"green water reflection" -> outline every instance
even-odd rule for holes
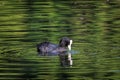
[[[0,80],[50,80],[48,79],[55,80],[120,80],[120,53],[119,55],[120,49],[120,36],[119,34],[120,30],[119,26],[120,20],[120,1],[118,0],[0,0]],[[77,54],[72,55],[74,63],[73,67],[69,67],[65,68],[60,66],[58,56],[48,57],[41,57],[37,56],[36,48],[36,44],[45,41],[49,41],[53,42],[57,44],[59,39],[64,36],[69,37],[74,40],[72,48],[73,50],[77,51]]]

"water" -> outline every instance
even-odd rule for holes
[[[48,79],[55,80],[120,80],[120,53],[119,55],[120,49],[120,37],[119,33],[120,31],[119,27],[120,19],[119,17],[120,13],[119,7],[120,7],[120,0],[99,0],[101,1],[93,0],[76,0],[78,1],[70,0],[72,1],[64,0],[53,0],[49,1],[39,0],[1,0],[0,3],[0,80],[50,80]],[[72,54],[73,62],[73,67],[61,67],[60,65],[58,56],[48,57],[41,57],[37,56],[36,45],[37,44],[44,41],[50,41],[57,44],[60,38],[65,36],[70,37],[73,41],[72,50],[74,50],[76,54]]]

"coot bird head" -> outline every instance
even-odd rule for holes
[[[59,42],[59,46],[62,47],[68,47],[68,46],[70,43],[70,39],[67,37],[63,37]]]

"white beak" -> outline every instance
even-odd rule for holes
[[[70,44],[68,45],[68,49],[71,50],[71,46],[73,41],[71,40],[70,39]]]

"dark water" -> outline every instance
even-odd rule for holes
[[[120,0],[0,0],[0,80],[120,80],[120,53],[119,55],[120,49],[120,30],[119,26],[120,20]],[[40,42],[46,41],[50,41],[57,44],[59,39],[64,36],[70,37],[73,41],[72,49],[78,52],[72,56],[74,62],[72,67],[68,67],[64,68],[59,65],[59,60],[58,56],[48,57],[41,57],[37,56],[36,48],[36,44]]]

